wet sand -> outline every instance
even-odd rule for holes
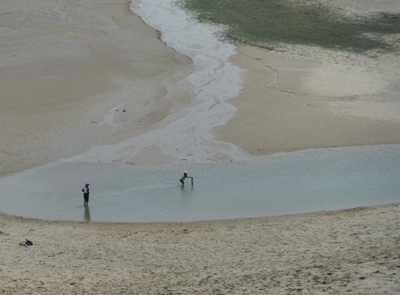
[[[236,294],[344,293],[355,294],[399,294],[399,206],[393,205],[340,212],[223,222],[176,224],[112,224],[39,221],[0,215],[1,292],[6,294],[103,293],[124,294],[202,294],[213,293]],[[191,95],[175,85],[193,71],[193,64],[189,58],[167,47],[159,38],[158,32],[144,24],[140,18],[131,12],[128,1],[51,1],[12,0],[0,2],[1,24],[0,99],[1,130],[0,173],[5,176],[47,163],[79,155],[91,148],[119,142],[165,125],[164,119],[195,102]],[[400,143],[398,94],[399,90],[399,57],[382,55],[370,58],[337,53],[332,55],[312,48],[305,48],[291,52],[267,52],[241,44],[232,61],[245,70],[241,94],[231,102],[238,108],[234,118],[224,126],[215,130],[216,138],[235,144],[249,153],[261,154],[310,148],[355,145]],[[173,163],[177,160],[165,156],[156,145],[143,150],[134,161]],[[351,9],[364,13],[375,1],[352,1]],[[398,4],[394,1],[379,2],[379,8],[393,10]],[[35,244],[28,248],[17,245],[25,238],[31,239]]]
[[[189,160],[198,163],[236,160],[247,153],[260,154],[316,148],[360,145],[400,143],[400,105],[398,98],[400,83],[400,59],[396,53],[369,57],[337,52],[328,52],[313,48],[293,48],[284,52],[272,52],[239,44],[237,54],[230,59],[243,70],[240,95],[230,100],[238,111],[220,114],[211,112],[227,106],[216,98],[214,103],[205,105],[213,115],[208,117],[186,112],[187,107],[199,105],[187,84],[182,85],[182,80],[195,70],[193,62],[187,57],[167,47],[159,38],[159,33],[146,25],[130,8],[131,4],[125,1],[76,2],[54,1],[50,7],[47,1],[38,1],[33,5],[21,0],[1,3],[4,43],[2,43],[0,112],[2,119],[0,157],[0,174],[4,176],[46,163],[81,155],[92,148],[133,140],[122,145],[117,156],[107,156],[107,148],[94,155],[92,161],[115,161],[132,164],[169,165]],[[231,118],[225,125],[211,130],[215,137],[202,136],[204,123],[219,116]],[[182,115],[197,121],[196,125],[183,121],[177,129],[173,124]],[[162,149],[169,145],[176,155],[166,155]],[[350,7],[343,7],[366,13],[352,1]],[[381,9],[393,10],[389,0]],[[334,1],[342,5],[344,1]]]
[[[82,154],[92,147],[116,143],[152,129],[162,118],[186,106],[192,98],[175,84],[193,70],[190,59],[165,46],[159,39],[157,31],[149,27],[138,17],[131,12],[129,1],[38,1],[33,4],[29,1],[2,1],[0,8],[3,13],[1,20],[2,30],[0,85],[1,89],[0,112],[2,120],[0,158],[1,177],[43,164]]]

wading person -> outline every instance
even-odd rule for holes
[[[86,186],[82,189],[84,201],[84,205],[85,207],[88,206],[89,198],[89,193],[90,193],[89,189],[89,185],[88,183],[84,185]]]
[[[187,178],[193,178],[190,176],[188,176],[188,172],[186,171],[184,171],[184,173],[182,177],[180,179],[181,184],[184,185],[184,180]]]

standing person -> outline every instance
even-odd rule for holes
[[[85,207],[88,206],[89,198],[89,192],[90,194],[89,188],[89,184],[87,184],[89,183],[85,184],[85,186],[82,190],[84,199],[84,205]]]
[[[184,173],[182,177],[180,179],[180,183],[181,181],[182,185],[184,185],[184,181],[186,178],[190,178],[192,177],[188,176],[188,172],[186,171],[184,171]]]

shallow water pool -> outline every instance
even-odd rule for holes
[[[269,216],[351,208],[356,207],[395,203],[400,201],[400,145],[322,149],[280,154],[259,158],[244,163],[208,164],[147,169],[125,164],[79,163],[57,162],[0,179],[0,203],[2,212],[19,216],[52,220],[99,221],[122,222],[182,222]],[[89,209],[84,209],[81,189],[86,182],[90,183],[91,191]],[[186,168],[194,178],[194,185],[187,179],[184,187],[180,185],[179,179]]]

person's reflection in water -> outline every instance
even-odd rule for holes
[[[89,222],[91,221],[90,210],[88,205],[86,206],[84,206],[84,221]]]
[[[188,195],[192,193],[193,190],[194,192],[194,187],[192,186],[188,188],[184,188],[186,187],[183,185],[181,185],[181,195]]]

